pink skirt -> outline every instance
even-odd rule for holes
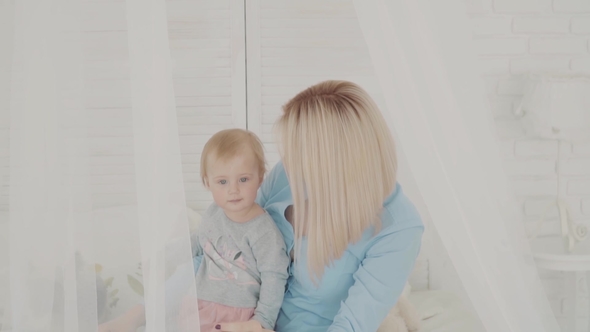
[[[196,304],[193,298],[184,298],[181,311],[181,316],[185,318],[181,323],[181,331],[186,332],[190,332],[194,329],[188,328],[191,326],[195,326],[197,309],[198,307],[198,316],[200,323],[200,328],[201,332],[216,332],[215,326],[220,323],[235,322],[243,322],[248,321],[254,316],[255,308],[242,308],[232,307],[208,301],[198,300]]]

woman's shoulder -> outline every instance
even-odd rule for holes
[[[417,227],[423,227],[422,219],[414,204],[405,194],[402,187],[399,183],[396,183],[395,189],[391,195],[386,198],[383,205],[382,224],[383,229],[393,228],[388,231]]]
[[[363,246],[363,252],[377,248],[379,250],[387,250],[414,243],[420,243],[424,230],[422,219],[418,211],[410,199],[403,192],[401,185],[397,184],[393,193],[385,199],[381,216],[381,228],[376,234],[373,227],[363,235],[366,240]]]
[[[283,164],[282,161],[278,161],[273,167],[264,180],[270,182],[275,185],[280,185],[282,184],[284,186],[288,185],[288,181],[285,169]]]
[[[279,193],[283,191],[284,189],[289,187],[288,179],[282,162],[280,160],[265,177],[259,191],[258,200],[258,204],[264,207],[269,199],[271,199]]]

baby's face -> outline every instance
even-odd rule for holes
[[[248,213],[255,202],[257,191],[262,181],[255,158],[249,153],[239,153],[241,154],[227,160],[221,160],[212,156],[208,162],[208,175],[207,179],[208,183],[208,188],[212,193],[215,203],[225,211],[229,218]]]

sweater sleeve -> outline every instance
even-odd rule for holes
[[[328,331],[329,332],[372,332],[376,331],[401,294],[420,250],[423,226],[415,226],[399,230],[385,230],[377,236],[358,269],[353,275],[354,283],[350,289],[346,300],[341,303],[341,307]]]
[[[282,304],[288,275],[288,267],[290,263],[289,257],[287,256],[285,243],[281,234],[274,224],[274,222],[269,217],[269,225],[270,231],[266,232],[252,245],[252,249],[256,262],[257,267],[260,273],[261,282],[259,298],[253,319],[257,320],[266,329],[273,330]]]

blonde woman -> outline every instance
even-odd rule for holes
[[[287,288],[276,325],[277,332],[337,332],[374,332],[395,304],[403,289],[420,249],[423,226],[419,215],[396,181],[396,155],[392,136],[377,106],[368,94],[356,84],[344,81],[325,81],[300,92],[283,107],[283,114],[276,125],[282,162],[276,165],[264,181],[256,200],[273,218],[282,233],[293,261],[290,268]],[[221,324],[220,331],[257,331],[258,327],[248,323]]]

